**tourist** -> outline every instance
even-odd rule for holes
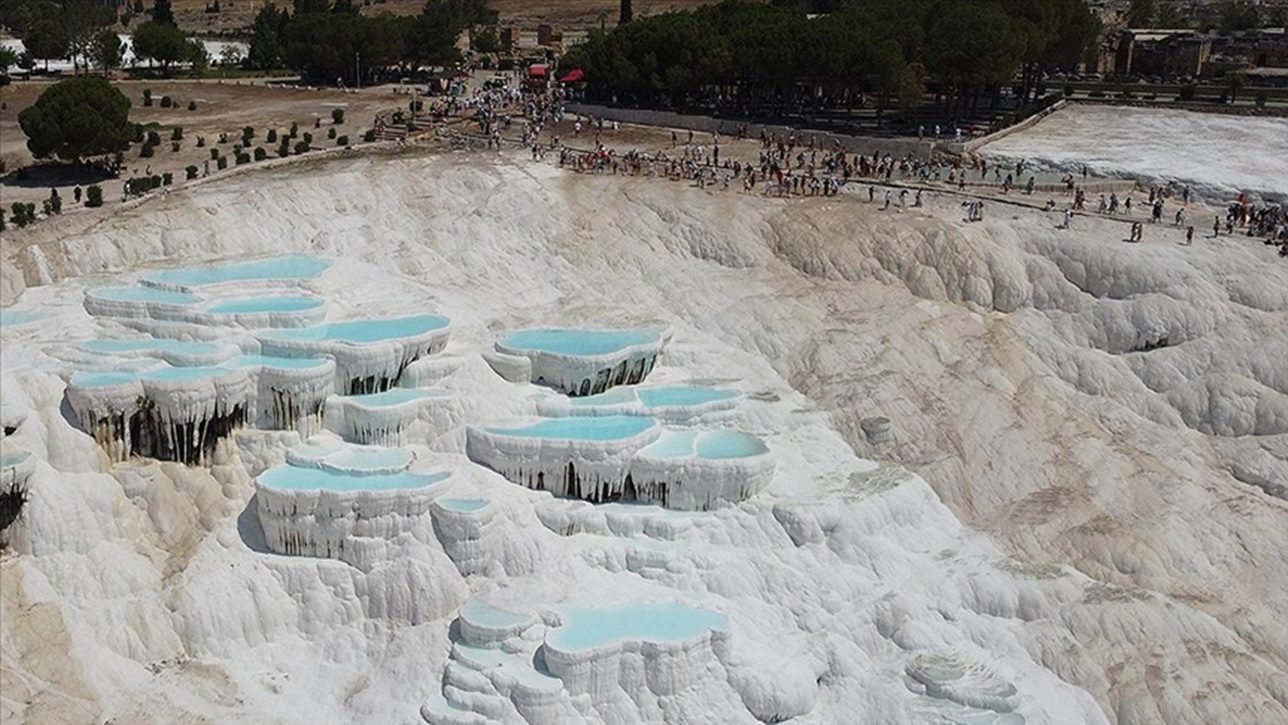
[[[1214,216],[1213,233],[1214,238],[1220,236],[1220,220],[1219,216]]]
[[[1193,240],[1195,231],[1194,227],[1192,225],[1187,227],[1186,232],[1186,245],[1189,246],[1193,244]]]

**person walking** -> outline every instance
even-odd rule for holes
[[[1195,230],[1192,225],[1187,227],[1186,234],[1186,245],[1190,247],[1193,243]]]

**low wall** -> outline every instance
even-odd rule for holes
[[[963,145],[963,152],[972,153],[985,145],[999,140],[1014,133],[1031,127],[1066,106],[1067,100],[1061,100],[1046,109],[1030,116],[1017,123],[990,134],[970,140]]]
[[[825,149],[836,142],[848,152],[868,155],[879,153],[902,157],[910,154],[919,158],[928,159],[936,146],[935,142],[914,139],[853,136],[773,124],[745,123],[739,121],[653,110],[615,108],[601,105],[571,103],[566,106],[568,112],[625,123],[719,133],[732,138],[739,126],[745,124],[751,137],[758,137],[762,131],[767,134],[809,136],[821,141]]]

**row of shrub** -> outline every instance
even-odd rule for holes
[[[179,108],[180,104],[177,100],[173,99],[168,95],[163,95],[159,100],[159,106],[162,108]],[[153,106],[153,94],[151,89],[144,89],[142,93],[143,99],[143,106],[148,107]],[[195,100],[190,100],[187,105],[187,110],[192,111],[197,110],[197,104]]]

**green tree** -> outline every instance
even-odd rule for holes
[[[255,17],[247,54],[247,64],[252,68],[266,70],[282,67],[283,59],[283,34],[290,17],[285,10],[279,10],[270,2],[262,7]]]
[[[471,47],[476,51],[482,53],[493,53],[498,51],[500,47],[499,34],[495,27],[490,26],[482,29],[477,33],[471,34]]]
[[[173,27],[176,25],[173,13],[171,0],[155,0],[151,14],[152,22]]]
[[[140,24],[134,31],[133,38],[135,55],[161,64],[163,70],[168,71],[171,65],[187,60],[190,53],[189,43],[183,32],[173,25],[163,24],[152,21]]]
[[[328,12],[330,8],[329,0],[293,0],[293,13],[296,17],[311,13],[321,13]]]
[[[628,24],[633,18],[632,0],[620,0],[619,15],[619,24]]]
[[[27,50],[33,57],[44,61],[47,71],[49,60],[66,58],[70,49],[70,43],[65,24],[50,16],[39,20],[32,24],[23,40]]]
[[[78,161],[84,158],[116,152],[128,147],[135,130],[129,119],[130,101],[121,91],[102,78],[80,77],[61,81],[44,90],[33,105],[19,113],[19,124],[28,138],[27,147],[36,158],[55,156],[60,159]]]
[[[62,22],[68,38],[68,49],[74,64],[74,71],[78,72],[80,59],[84,60],[87,73],[92,61],[91,55],[94,43],[99,31],[114,24],[115,17],[113,8],[97,0],[65,0]]]
[[[33,24],[44,18],[56,18],[61,12],[60,5],[52,0],[2,0],[0,4],[0,25],[5,26],[10,32],[24,37]]]
[[[1244,0],[1232,0],[1225,3],[1221,10],[1220,27],[1223,32],[1241,31],[1255,29],[1260,27],[1260,14],[1258,8],[1251,3]]]
[[[114,30],[104,29],[97,33],[89,50],[89,58],[105,72],[120,65],[123,57],[125,47]]]
[[[10,67],[17,66],[19,58],[18,53],[11,48],[4,46],[0,46],[0,73],[6,73]]]

